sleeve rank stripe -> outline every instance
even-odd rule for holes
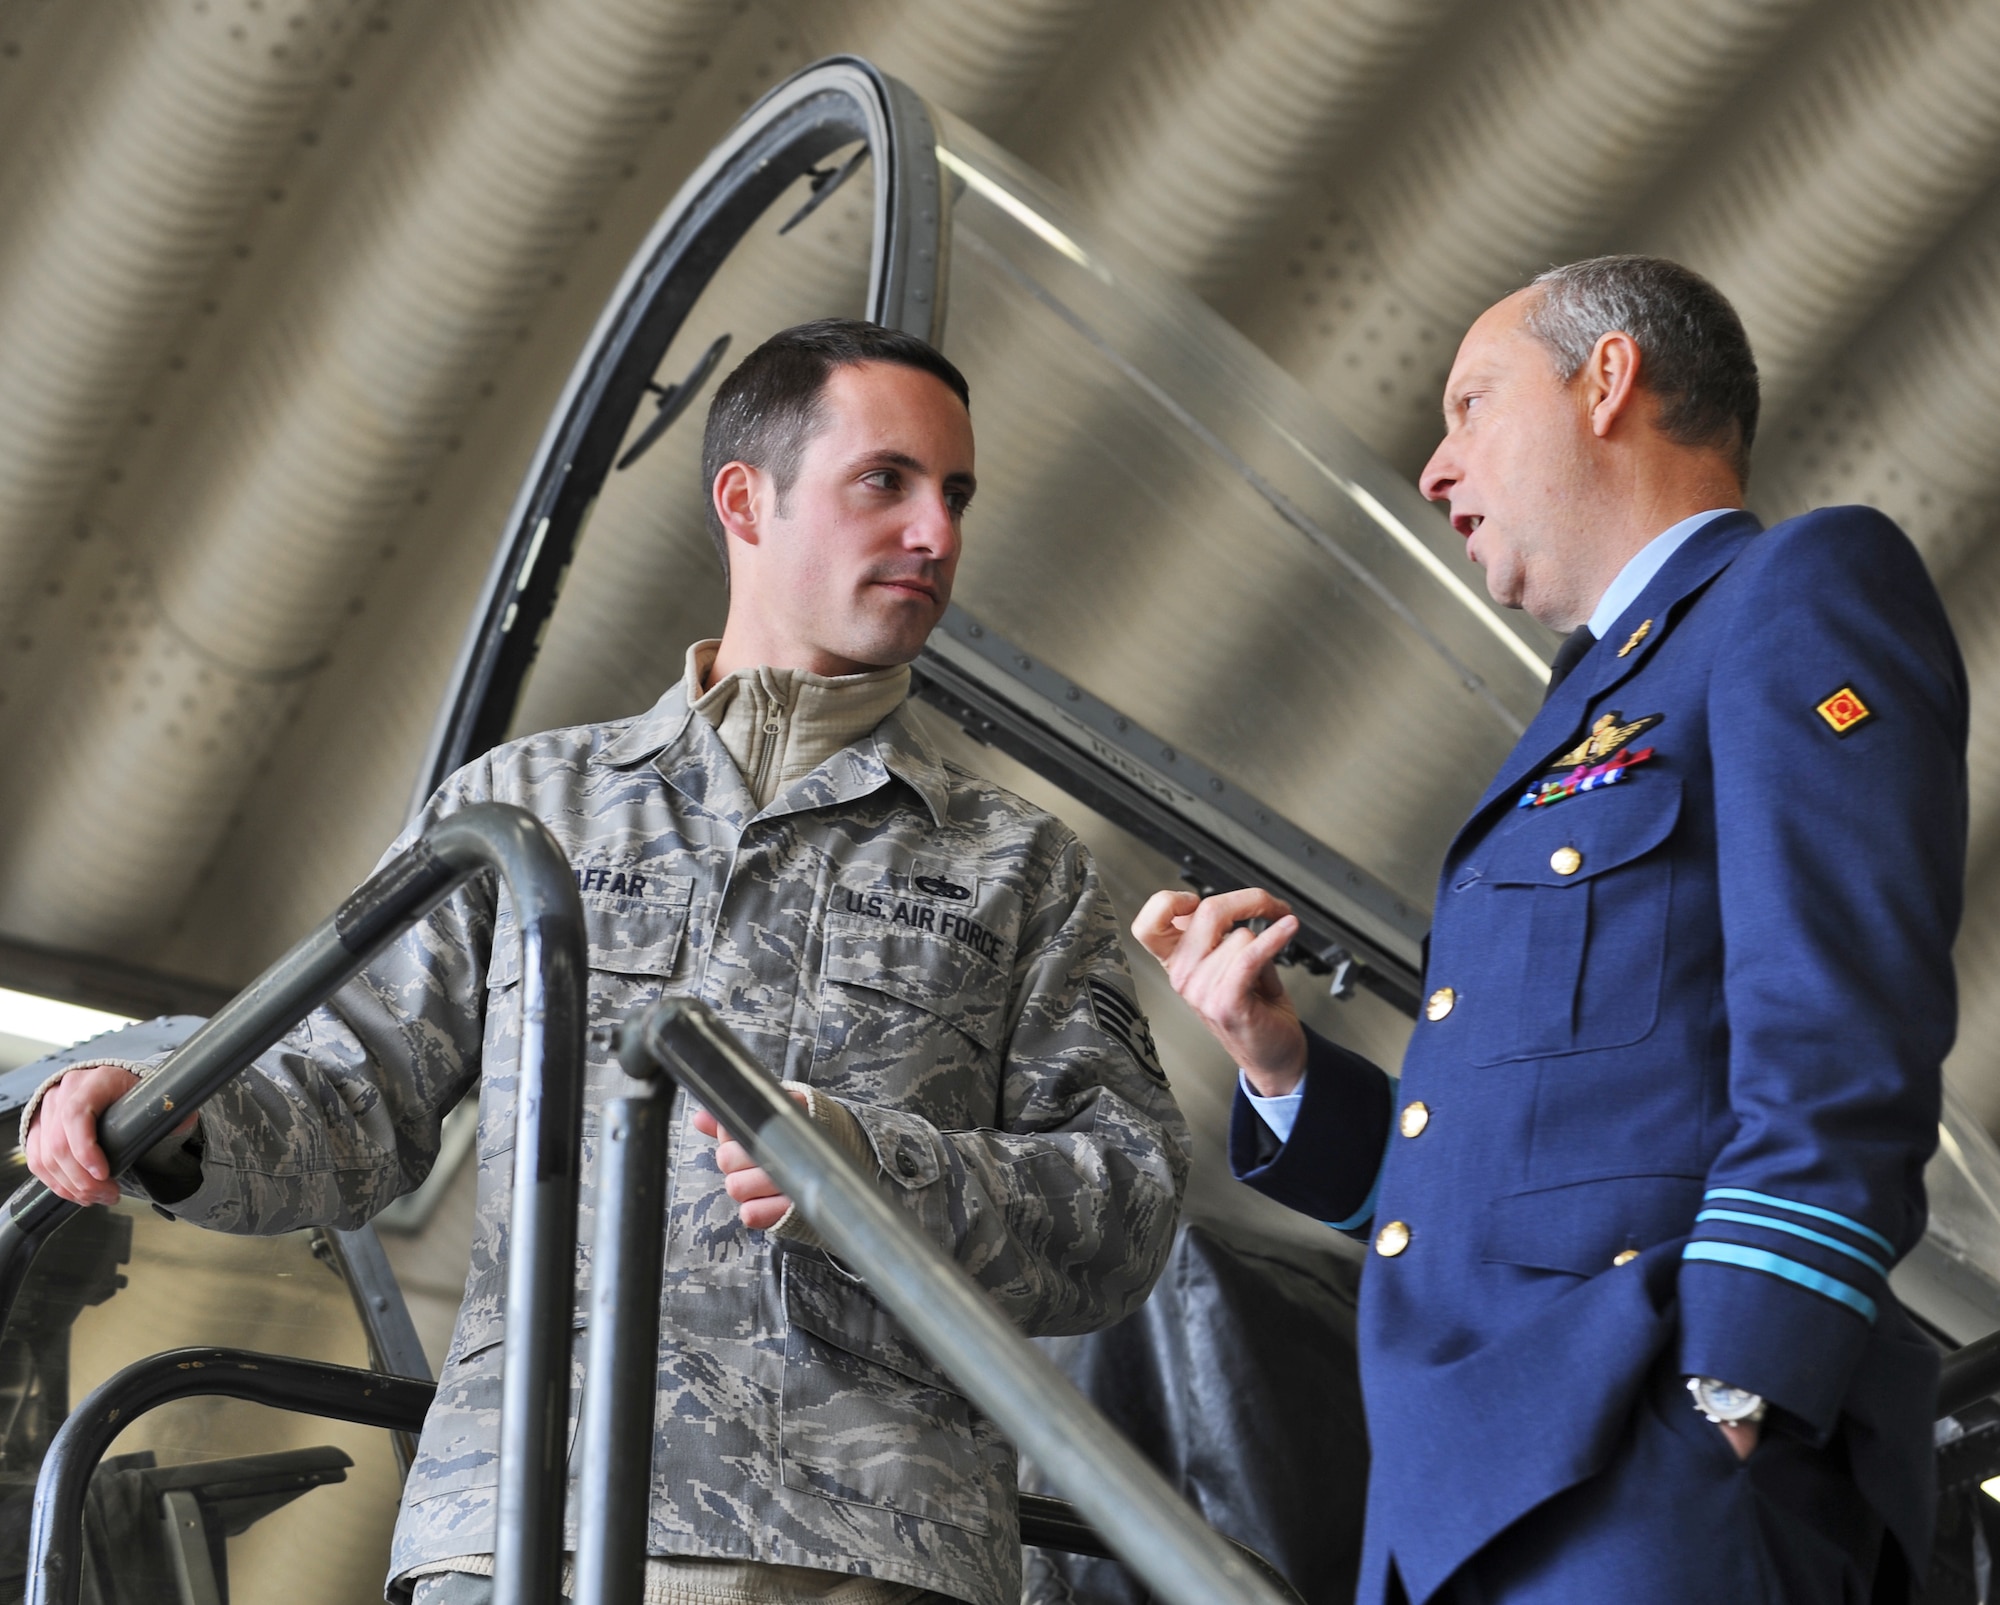
[[[1811,1267],[1772,1253],[1728,1242],[1700,1239],[1688,1244],[1683,1253],[1683,1261],[1707,1261],[1758,1271],[1793,1283],[1853,1309],[1873,1326],[1877,1317],[1877,1307],[1874,1301],[1856,1289]]]
[[[1884,1236],[1855,1220],[1831,1210],[1808,1204],[1795,1202],[1751,1190],[1724,1187],[1708,1189],[1704,1199],[1724,1199],[1742,1201],[1785,1210],[1837,1225],[1877,1245],[1892,1258],[1896,1252],[1894,1245]]]
[[[1734,1222],[1789,1235],[1813,1242],[1858,1261],[1885,1279],[1889,1274],[1889,1267],[1872,1256],[1828,1235],[1794,1223],[1741,1211],[1718,1209],[1706,1209],[1697,1214],[1696,1223],[1714,1220]]]

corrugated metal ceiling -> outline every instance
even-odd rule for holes
[[[829,51],[863,52],[1064,185],[1097,230],[1197,290],[1400,472],[1412,473],[1436,438],[1436,398],[1458,333],[1479,309],[1547,262],[1614,248],[1667,251],[1713,276],[1743,309],[1767,379],[1753,499],[1767,518],[1825,501],[1874,501],[1904,521],[1943,582],[1974,673],[1974,878],[1961,959],[1967,1020],[1954,1074],[1989,1122],[2000,1116],[2000,742],[1988,693],[2000,671],[2000,565],[1990,557],[2000,466],[2000,0],[513,0],[430,6],[411,0],[0,0],[0,743],[0,932],[226,982],[241,980],[332,905],[394,832],[471,603],[526,461],[576,351],[630,251],[679,182],[756,93]],[[695,613],[720,599],[705,570],[686,576]],[[541,693],[561,685],[561,619]]]

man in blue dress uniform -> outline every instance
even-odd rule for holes
[[[1557,268],[1485,313],[1464,339],[1445,392],[1446,435],[1420,481],[1449,511],[1496,599],[1570,633],[1545,705],[1446,852],[1438,884],[1424,1007],[1398,1079],[1300,1027],[1271,966],[1297,925],[1268,893],[1157,894],[1134,930],[1241,1068],[1231,1159],[1247,1183],[1373,1244],[1361,1294],[1361,1360],[1373,1455],[1360,1600],[1538,1605],[1904,1600],[1930,1545],[1935,1352],[1888,1290],[1887,1271],[1921,1236],[1943,1058],[1956,1028],[1951,948],[1960,912],[1966,832],[1965,677],[1940,601],[1908,539],[1872,509],[1824,508],[1764,530],[1740,505],[1757,412],[1757,374],[1739,319],[1712,285],[1674,263],[1623,256]]]

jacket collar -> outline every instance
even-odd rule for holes
[[[1586,709],[1639,669],[1706,585],[1728,565],[1763,527],[1755,515],[1741,510],[1713,520],[1689,538],[1544,703],[1455,838],[1452,851],[1496,800],[1518,794],[1529,779],[1545,770],[1556,755],[1575,743]]]
[[[898,778],[918,794],[936,824],[943,825],[948,808],[949,782],[940,753],[910,715],[907,701],[884,719],[867,737],[837,753],[758,811],[732,759],[708,721],[694,714],[685,679],[671,687],[649,711],[626,724],[595,756],[594,762],[613,769],[629,769],[650,760],[663,779],[691,801],[729,821],[738,831],[753,820],[844,803],[868,794]]]

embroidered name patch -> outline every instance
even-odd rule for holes
[[[1841,688],[1820,702],[1815,710],[1837,735],[1844,736],[1875,716],[1851,685]]]
[[[1620,781],[1632,767],[1650,760],[1655,754],[1651,747],[1635,752],[1624,748],[1603,763],[1579,766],[1564,773],[1545,778],[1520,797],[1517,806],[1525,808],[1546,806]]]

